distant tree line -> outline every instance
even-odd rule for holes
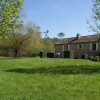
[[[13,29],[13,32],[3,35],[0,35],[0,52],[2,55],[9,56],[9,52],[12,52],[13,54],[12,56],[18,57],[23,56],[38,56],[40,52],[46,52],[44,53],[50,52],[54,52],[54,45],[56,41],[56,39],[55,38],[51,38],[47,37],[48,38],[42,38],[42,33],[40,32],[40,28],[34,24],[30,23],[29,23],[26,25],[25,25],[22,23],[16,23],[16,24]]]
[[[20,19],[20,18],[22,14],[22,10],[23,0],[0,0],[0,55],[10,56],[9,55],[9,51],[12,55],[13,52],[13,56],[17,57],[24,56],[31,56],[38,55],[40,51],[41,52],[54,52],[54,42],[53,40],[49,38],[44,38],[44,40],[41,36],[42,33],[40,32],[40,28],[36,25],[32,23],[28,23],[26,26]]]

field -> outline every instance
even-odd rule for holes
[[[50,59],[42,58],[44,59],[38,58],[22,58],[18,59],[12,58],[8,58],[0,57],[0,100],[100,100],[100,63],[88,61],[89,60],[83,60],[65,59]]]

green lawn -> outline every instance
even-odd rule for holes
[[[83,60],[65,59],[51,59],[31,58],[27,58],[17,59],[0,57],[0,100],[100,100],[100,63],[88,61],[89,60]]]

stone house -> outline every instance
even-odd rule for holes
[[[72,51],[73,53],[73,58],[86,58],[90,56],[100,56],[100,34],[94,35],[82,36],[79,34],[78,33],[76,37],[75,37],[60,39],[55,45],[55,54],[60,54],[60,57],[63,58],[67,58],[66,56],[68,52],[66,51]]]

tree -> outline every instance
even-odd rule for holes
[[[11,33],[12,30],[15,26],[16,22],[20,21],[19,20],[20,14],[22,7],[23,0],[0,0],[0,35],[2,35],[3,36],[8,34]]]
[[[12,49],[14,52],[16,57],[20,56],[20,54],[23,54],[21,53],[28,51],[26,52],[30,52],[30,50],[34,49],[33,51],[37,52],[35,53],[39,52],[41,45],[42,41],[41,43],[41,35],[39,31],[40,28],[34,24],[30,23],[29,22],[27,26],[25,26],[22,22],[19,18],[20,18],[20,14],[22,9],[23,0],[0,0],[0,38],[1,36],[0,43],[0,48],[10,50],[8,49]],[[6,37],[8,38],[5,38]]]
[[[66,35],[62,32],[61,31],[58,35],[58,36],[60,39],[64,37]]]
[[[25,25],[24,26],[21,22],[20,24],[16,24],[13,30],[13,34],[11,34],[7,35],[7,38],[3,37],[0,39],[0,48],[4,49],[5,50],[9,50],[9,49],[13,50],[13,51],[15,55],[13,56],[18,57],[19,57],[24,54],[28,54],[33,47],[32,41],[33,41],[34,34],[39,31],[38,30],[34,25],[34,28],[31,24]]]
[[[100,34],[100,0],[93,0],[93,6],[92,10],[93,14],[90,22],[88,22],[89,26],[90,29],[94,32],[98,34]]]
[[[32,48],[36,46],[37,44],[37,46],[39,46],[37,42],[36,39],[35,42],[37,43],[36,45],[35,43],[35,45],[33,44],[34,42],[33,42],[35,38],[38,38],[36,37],[35,37],[38,32],[39,34],[39,27],[34,24],[30,23],[27,23],[29,24],[25,26],[25,25],[20,24],[16,25],[16,27],[13,34],[13,39],[15,40],[14,47],[13,45],[14,49],[16,55],[14,56],[21,56],[17,54],[21,53],[19,52],[21,51],[25,52],[23,51],[31,52],[29,51],[33,49]],[[17,40],[18,35],[17,37],[17,34],[20,34],[19,38]],[[37,51],[37,48],[36,49]]]
[[[39,54],[42,50],[43,52],[43,45],[42,41],[41,32],[37,31],[39,32],[35,32],[33,35],[32,44],[31,54],[34,54],[36,57],[38,53]]]
[[[43,40],[43,51],[46,53],[50,52],[54,52],[54,41],[52,39],[48,38],[44,39]]]

